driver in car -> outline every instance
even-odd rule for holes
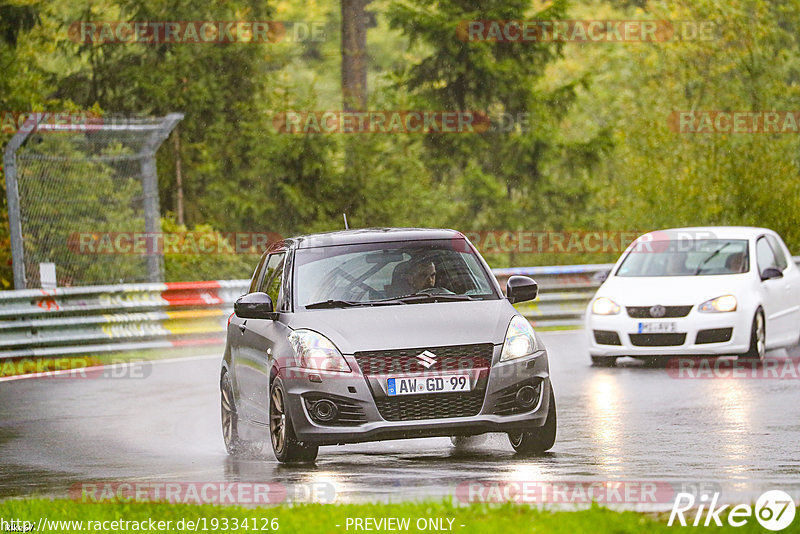
[[[411,293],[416,293],[422,290],[435,287],[436,279],[436,269],[434,263],[428,260],[424,260],[412,265],[410,271],[406,276],[407,282],[412,290]]]
[[[420,259],[416,260],[410,260],[397,266],[395,270],[396,272],[396,281],[391,287],[391,293],[395,296],[402,296],[415,294],[425,289],[431,288],[435,287],[436,279],[436,267],[432,261],[425,259]]]

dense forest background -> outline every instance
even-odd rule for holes
[[[351,227],[388,226],[452,227],[464,231],[643,231],[672,226],[741,224],[771,227],[783,235],[793,253],[800,249],[799,134],[685,134],[668,127],[669,114],[679,110],[800,111],[800,0],[606,0],[374,0],[368,4],[367,50],[368,110],[484,110],[491,116],[527,116],[527,124],[462,135],[427,134],[289,135],[276,132],[273,117],[288,110],[341,110],[341,3],[293,0],[46,0],[0,0],[0,111],[89,110],[131,116],[158,116],[181,111],[186,117],[157,155],[164,229],[272,232],[284,235],[340,229],[345,211]],[[85,44],[69,39],[69,26],[76,21],[131,20],[267,20],[316,22],[324,30],[324,39],[254,44]],[[647,43],[467,42],[457,38],[458,24],[465,20],[532,20],[537,19],[714,21],[714,38]],[[167,275],[172,280],[247,277],[256,259],[252,258],[167,258]],[[487,254],[493,266],[613,261],[614,254]],[[0,290],[13,284],[4,184],[0,217]],[[184,227],[177,223],[176,160],[181,159]],[[0,141],[5,144],[12,134],[3,132]]]

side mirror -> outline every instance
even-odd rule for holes
[[[241,297],[234,303],[234,312],[238,317],[248,319],[273,319],[273,303],[269,295],[263,292],[254,292]]]
[[[535,299],[538,294],[538,284],[531,278],[524,276],[512,276],[507,280],[506,288],[507,298],[512,304],[531,300]]]
[[[602,271],[597,271],[592,277],[596,282],[601,284],[605,282],[608,278],[610,274],[610,270],[604,270]]]
[[[779,269],[772,267],[764,269],[761,273],[761,280],[764,281],[766,280],[782,278],[783,276],[782,272]]]

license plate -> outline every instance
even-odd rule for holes
[[[455,392],[470,391],[471,385],[468,375],[448,375],[444,376],[414,377],[395,377],[387,379],[387,390],[389,396]]]
[[[655,333],[677,333],[677,322],[650,322],[644,323],[640,322],[638,325],[638,333],[642,334]]]

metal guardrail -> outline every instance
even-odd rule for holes
[[[517,275],[530,276],[536,280],[540,289],[538,298],[531,302],[518,304],[516,308],[537,327],[573,327],[581,325],[586,307],[602,281],[601,275],[607,274],[614,264],[592,264],[588,265],[528,267],[500,269],[492,270],[503,287],[510,276]]]
[[[223,343],[227,319],[235,299],[245,292],[250,283],[246,280],[176,283],[158,283],[60,288],[51,290],[33,289],[0,292],[0,358],[52,356]]]
[[[235,300],[246,291],[250,280],[221,280],[201,282],[160,283],[58,288],[53,290],[31,289],[0,292],[0,358],[39,357],[220,344],[224,342],[227,320]],[[518,305],[518,309],[537,327],[580,326],[586,307],[605,274],[611,269],[612,264],[584,265],[512,268],[493,271],[503,288],[510,275],[525,275],[534,277],[540,286],[540,295],[535,301]],[[793,257],[794,262],[800,265],[800,257]]]

